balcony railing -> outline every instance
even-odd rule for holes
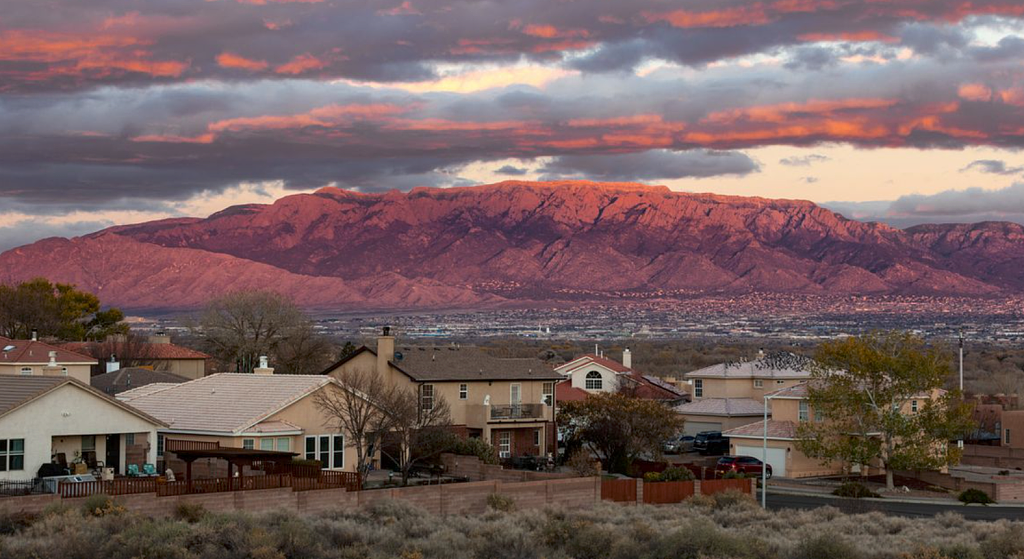
[[[533,419],[544,419],[544,404],[519,404],[517,405],[501,405],[491,406],[490,411],[490,420],[510,420]]]

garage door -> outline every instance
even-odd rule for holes
[[[773,477],[786,477],[786,449],[770,448],[767,449],[767,462],[772,468]],[[741,455],[750,456],[760,459],[764,453],[762,446],[742,446],[736,445],[736,455]]]
[[[698,422],[686,421],[684,424],[684,434],[694,436],[698,433],[704,431],[721,431],[722,425],[720,422],[716,423],[708,422]]]

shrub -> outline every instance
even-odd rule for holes
[[[714,493],[711,497],[714,501],[714,507],[716,510],[737,507],[757,507],[755,499],[751,495],[735,489],[729,489],[722,492]]]
[[[985,505],[987,505],[995,502],[987,493],[975,488],[970,488],[960,493],[957,499],[966,505],[975,503]]]
[[[87,497],[83,504],[83,513],[89,516],[101,517],[106,516],[123,514],[127,510],[122,506],[118,505],[113,498],[107,495],[100,494]]]
[[[36,519],[36,515],[24,512],[14,512],[6,514],[0,514],[0,535],[9,535],[17,532],[32,525]]]
[[[498,454],[496,448],[487,441],[481,438],[468,438],[457,440],[452,450],[456,455],[474,456],[480,459],[482,463],[494,465],[499,463]]]
[[[566,464],[574,473],[581,477],[585,477],[594,476],[599,474],[599,470],[596,465],[596,461],[589,453],[582,449],[578,449],[570,455]]]
[[[643,475],[644,482],[656,482],[665,481],[661,473],[657,472],[648,472]]]
[[[743,472],[737,471],[727,471],[722,477],[722,479],[746,479],[747,475]]]
[[[693,481],[695,478],[694,474],[688,469],[684,467],[670,467],[660,474],[662,481]]]
[[[841,486],[834,490],[831,494],[842,497],[859,499],[862,498],[880,498],[879,494],[872,491],[860,482],[844,482]]]
[[[516,508],[515,501],[510,497],[495,493],[493,493],[488,495],[487,500],[487,504],[490,509],[501,512],[513,512]]]
[[[202,504],[181,502],[175,507],[174,516],[176,519],[191,523],[196,523],[203,519],[208,513],[208,512]]]
[[[814,537],[801,541],[794,551],[793,559],[860,559],[861,555],[856,548],[845,539],[835,534],[821,534]]]
[[[1002,559],[1019,557],[1024,551],[1024,532],[1020,525],[1011,525],[1004,528],[994,535],[989,537],[982,542],[980,546],[981,553],[985,559]]]

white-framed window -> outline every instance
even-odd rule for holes
[[[308,460],[320,460],[322,469],[340,469],[344,467],[344,436],[340,434],[322,434],[320,435],[313,435],[305,437],[305,452],[304,457]]]
[[[274,449],[275,439],[271,438],[260,438],[260,450],[273,451]]]
[[[158,433],[157,438],[157,457],[164,457],[165,440],[164,435]]]
[[[521,405],[522,401],[522,387],[521,383],[511,383],[510,386],[510,406],[517,406]]]
[[[699,398],[703,397],[703,379],[695,379],[693,383],[694,392],[693,395],[695,398]]]
[[[131,446],[135,445],[135,433],[129,433],[125,435],[125,442],[126,446]]]
[[[24,456],[25,450],[24,439],[0,439],[0,472],[7,471],[20,471],[24,470]]]
[[[534,446],[540,446],[541,434],[541,430],[539,429],[535,429],[533,433]]]
[[[911,403],[911,413],[917,413],[919,410],[918,401],[916,400],[912,400]]]
[[[1004,434],[1004,444],[1009,445],[1010,443],[1010,429],[1005,429]]]
[[[21,367],[20,372],[23,375],[32,375],[33,371],[31,367]]]
[[[85,436],[81,436],[81,449],[83,453],[96,450],[96,435],[87,435]]]
[[[585,390],[602,390],[603,386],[603,379],[601,374],[597,371],[591,371],[586,374],[585,381]]]
[[[68,368],[66,367],[62,367],[62,375],[64,376],[68,376]]]
[[[499,456],[504,457],[511,457],[511,432],[506,431],[499,432],[498,443]]]
[[[552,406],[554,398],[554,382],[545,382],[542,386],[542,399],[544,404],[548,406]]]
[[[468,384],[463,383],[459,385],[459,400],[468,400]]]
[[[754,379],[753,384],[754,388],[759,389],[763,388],[763,380],[761,379]]]
[[[425,384],[421,386],[420,394],[421,406],[421,410],[432,410],[434,406],[434,386],[430,384]]]
[[[277,438],[277,450],[280,451],[290,452],[290,438],[286,437]]]
[[[809,405],[807,401],[801,400],[799,403],[798,419],[802,422],[808,421],[809,417]]]
[[[242,448],[247,450],[251,450],[255,449],[255,439],[245,438],[242,442]]]

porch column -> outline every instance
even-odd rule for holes
[[[127,434],[119,434],[119,461],[115,469],[119,475],[126,475],[127,471]]]
[[[157,458],[158,434],[156,429],[152,429],[147,433],[148,443],[146,458],[146,462],[157,466]]]
[[[192,460],[185,460],[186,468],[186,475],[187,489],[187,493],[191,494],[193,485],[192,484]]]

